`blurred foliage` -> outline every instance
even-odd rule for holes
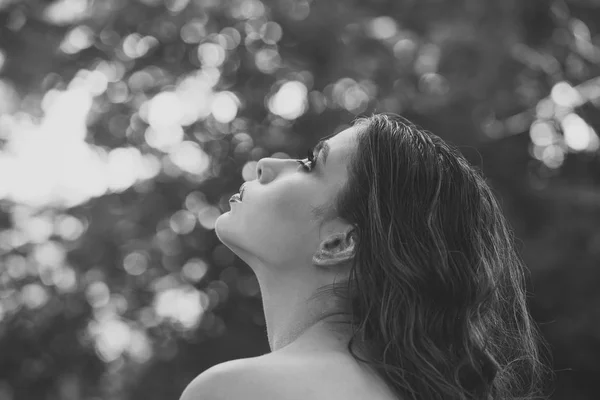
[[[600,181],[597,131],[600,127],[600,1],[596,0],[404,0],[343,1],[275,0],[0,0],[0,399],[176,399],[195,376],[215,363],[269,352],[257,283],[252,272],[215,238],[214,220],[229,209],[228,200],[244,180],[253,180],[255,164],[261,157],[297,157],[321,137],[344,129],[355,116],[379,112],[398,112],[460,147],[469,160],[482,167],[504,205],[528,268],[532,313],[552,347],[557,378],[553,399],[597,399],[599,394],[600,352]]]

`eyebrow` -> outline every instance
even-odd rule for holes
[[[326,164],[328,155],[329,155],[330,147],[326,141],[322,140],[320,140],[316,145],[314,149],[314,151],[318,152],[320,157],[322,153],[323,165],[325,165]]]

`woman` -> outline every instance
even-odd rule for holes
[[[539,358],[537,344],[544,344],[527,311],[523,265],[514,249],[512,236],[494,195],[482,176],[458,151],[434,135],[391,113],[356,119],[351,127],[322,141],[304,160],[262,158],[257,165],[257,180],[244,183],[240,202],[232,201],[231,210],[218,218],[215,229],[219,239],[252,268],[260,285],[271,353],[260,359],[263,366],[288,366],[301,365],[309,376],[316,388],[312,398],[361,398],[360,390],[371,399],[539,399],[543,373],[548,371]],[[341,395],[343,386],[361,377],[361,381]]]

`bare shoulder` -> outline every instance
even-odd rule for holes
[[[208,369],[195,378],[185,389],[179,400],[262,400],[270,398],[284,400],[296,400],[309,398],[313,395],[309,388],[297,388],[290,379],[282,380],[283,377],[288,376],[285,372],[275,368],[269,357],[262,356],[253,358],[234,360],[216,365]]]
[[[319,400],[361,400],[365,399],[378,400],[398,400],[399,398],[373,370],[358,363],[354,357],[344,352],[305,353],[297,352],[298,353],[276,354],[270,354],[264,358],[265,370],[289,391],[299,394],[297,398]]]
[[[329,355],[283,355],[272,353],[263,356],[247,359],[234,360],[214,366],[201,374],[188,385],[179,400],[252,400],[256,399],[301,400],[310,399],[319,400],[323,399],[332,400],[338,399],[351,400],[368,398],[374,400],[384,400],[397,399],[379,378],[367,372],[349,357]]]

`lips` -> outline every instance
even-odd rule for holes
[[[242,184],[240,188],[239,195],[240,193],[240,202],[242,199],[244,194],[246,183],[246,182]]]
[[[240,186],[240,189],[239,193],[236,193],[230,197],[229,202],[241,202],[242,200],[246,182]]]

